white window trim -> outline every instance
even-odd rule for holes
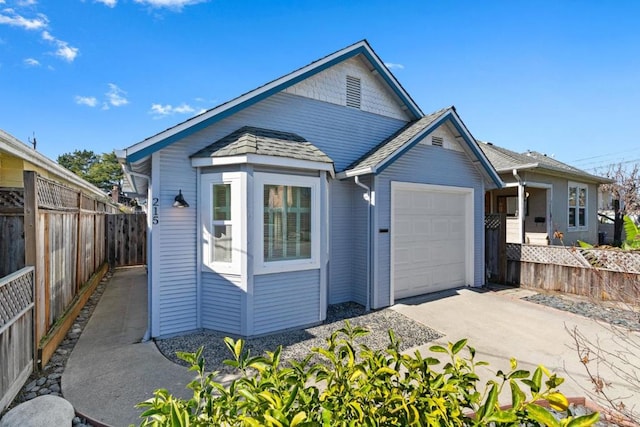
[[[202,209],[201,222],[202,244],[202,271],[231,274],[241,274],[241,258],[245,252],[243,240],[245,221],[243,217],[245,213],[243,190],[245,186],[245,178],[243,173],[238,172],[201,174],[201,189]],[[232,262],[216,262],[212,260],[212,228],[213,199],[212,194],[213,186],[219,184],[230,184],[231,204],[230,202],[232,234]]]
[[[588,231],[589,227],[589,189],[587,184],[574,182],[569,181],[567,189],[567,208],[566,212],[567,218],[567,231]],[[570,220],[569,210],[570,208],[569,203],[569,199],[570,189],[574,187],[576,188],[576,205],[575,207],[576,211],[575,215],[577,225],[579,222],[579,193],[580,189],[585,189],[586,193],[585,202],[585,225],[583,226],[578,225],[574,226],[570,226],[569,222]]]
[[[320,183],[320,177],[306,177],[293,175],[269,173],[254,173],[254,243],[253,247],[254,263],[254,275],[314,269],[320,268]],[[307,259],[301,259],[264,262],[264,236],[263,229],[264,213],[263,198],[265,185],[280,185],[306,187],[311,187],[311,257]]]

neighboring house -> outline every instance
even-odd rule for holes
[[[149,332],[153,338],[205,328],[248,337],[324,321],[328,304],[353,301],[374,309],[391,305],[397,299],[458,286],[481,286],[484,280],[484,193],[503,184],[452,106],[425,116],[365,40],[334,53],[116,153],[135,192],[146,193],[149,201]]]
[[[107,198],[106,194],[101,190],[35,150],[4,131],[0,129],[0,187],[21,189],[24,187],[23,176],[23,171],[35,171],[41,176],[76,189],[95,198]]]
[[[485,154],[506,184],[506,188],[494,190],[487,193],[485,203],[486,213],[505,213],[507,217],[507,242],[516,243],[571,245],[580,240],[594,244],[598,243],[598,188],[600,184],[613,182],[609,179],[593,175],[537,152],[518,153],[487,142],[480,142],[480,146]],[[563,236],[562,241],[554,236],[556,231],[561,232]]]

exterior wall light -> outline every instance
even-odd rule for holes
[[[190,207],[189,206],[189,205],[184,198],[181,192],[181,190],[179,190],[179,194],[176,196],[174,200],[173,207],[180,208]]]

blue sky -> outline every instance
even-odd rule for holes
[[[425,113],[453,104],[474,136],[516,151],[537,150],[587,170],[614,162],[640,162],[640,132],[636,124],[640,94],[640,2],[564,1],[375,1],[101,0],[0,0],[0,127],[25,142],[35,134],[39,151],[51,158],[81,148],[100,153],[123,148],[359,40],[366,38]]]

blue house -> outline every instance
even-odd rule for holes
[[[163,337],[205,328],[249,337],[324,321],[329,304],[353,301],[374,309],[390,306],[398,299],[459,286],[482,286],[484,279],[484,191],[503,186],[501,180],[452,106],[425,115],[365,40],[338,51],[118,152],[130,184],[149,199],[149,329],[151,337]]]

